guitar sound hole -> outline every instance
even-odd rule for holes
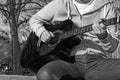
[[[59,39],[59,35],[61,35],[59,33],[55,33],[53,38],[51,38],[51,40],[49,42],[50,45],[53,45],[57,43]]]

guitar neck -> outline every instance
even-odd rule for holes
[[[75,28],[70,31],[66,32],[62,34],[61,34],[59,38],[62,39],[74,36],[80,34],[88,32],[93,30],[92,27],[93,24],[89,24],[91,25],[87,25],[80,28]],[[98,23],[102,23],[106,26],[113,25],[119,23],[120,23],[120,20],[119,19],[120,17],[115,17],[113,18],[109,18],[111,19],[104,20]]]

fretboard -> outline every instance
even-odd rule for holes
[[[65,38],[71,37],[79,34],[85,33],[94,30],[92,29],[92,26],[94,24],[87,25],[80,28],[75,28],[69,31],[64,33],[59,36],[59,39],[64,39]],[[118,23],[120,23],[120,21],[117,20],[118,19],[117,17],[112,18],[105,20],[98,23],[103,23],[105,26],[113,25]],[[120,18],[120,17],[119,17]]]

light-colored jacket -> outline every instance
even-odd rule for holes
[[[43,8],[31,17],[30,21],[29,22],[32,29],[36,34],[39,37],[41,34],[45,29],[43,25],[43,23],[48,22],[55,23],[53,22],[59,21],[63,21],[67,19],[68,19],[68,14],[70,15],[71,19],[76,27],[81,27],[86,25],[91,24],[97,21],[98,22],[103,18],[107,19],[115,17],[115,14],[113,8],[111,6],[111,2],[110,4],[109,0],[96,0],[96,2],[90,10],[84,14],[81,15],[75,5],[72,0],[53,0]],[[71,51],[71,55],[75,55],[90,54],[98,54],[106,56],[107,53],[113,53],[116,49],[118,45],[118,39],[116,37],[116,27],[112,25],[107,27],[108,35],[104,40],[99,40],[96,35],[95,35],[93,31],[87,32],[82,35],[82,39],[80,44],[72,49]]]

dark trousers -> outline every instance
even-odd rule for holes
[[[120,59],[108,59],[101,57],[103,56],[95,55],[84,55],[82,56],[76,56],[75,59],[76,59],[75,63],[71,63],[60,60],[57,60],[49,63],[45,65],[41,68],[39,70],[37,74],[37,76],[38,80],[61,80],[65,78],[63,77],[68,76],[68,78],[70,78],[70,76],[75,79],[76,78],[81,78],[81,80],[82,80],[83,77],[86,80],[120,80]],[[68,79],[65,79],[65,80],[69,80]],[[70,80],[71,80],[73,79],[69,79]]]

